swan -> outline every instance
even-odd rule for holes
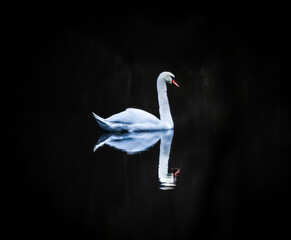
[[[102,129],[109,132],[121,132],[125,131],[129,132],[138,131],[147,131],[164,130],[173,129],[174,125],[171,114],[170,109],[169,103],[167,95],[167,88],[166,84],[173,84],[178,87],[180,86],[175,82],[175,77],[173,73],[166,71],[159,74],[157,81],[157,87],[160,119],[153,115],[143,110],[134,108],[128,108],[124,111],[113,115],[105,119],[92,112],[94,117]]]

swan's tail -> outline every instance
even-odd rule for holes
[[[97,121],[101,128],[106,131],[112,131],[112,126],[111,128],[110,123],[101,117],[97,115],[93,112],[92,112],[94,117]]]

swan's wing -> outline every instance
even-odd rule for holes
[[[159,123],[160,121],[157,117],[145,111],[138,109],[133,108],[129,108],[124,111],[113,115],[106,119],[108,121],[116,123],[129,124],[135,124],[144,123],[146,122],[156,124],[154,123]]]

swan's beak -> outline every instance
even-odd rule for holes
[[[180,86],[175,82],[175,81],[173,78],[172,83],[178,87]]]

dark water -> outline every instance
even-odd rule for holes
[[[16,157],[13,163],[14,174],[11,189],[11,220],[14,232],[36,239],[55,238],[108,239],[264,239],[269,236],[278,237],[288,233],[290,208],[288,194],[290,186],[290,126],[288,114],[287,76],[285,27],[284,17],[277,18],[275,27],[271,18],[250,13],[248,20],[241,20],[237,14],[222,16],[186,11],[176,13],[176,18],[161,18],[157,8],[138,10],[114,8],[110,10],[99,9],[81,14],[55,12],[51,15],[38,13],[27,15],[24,21],[18,20],[17,34],[23,39],[19,46],[19,63],[23,79],[18,79],[12,111],[17,110],[18,117],[13,119],[12,151]],[[141,108],[158,116],[156,81],[158,74],[166,69],[174,73],[181,88],[168,87],[168,94],[175,127],[168,160],[169,175],[180,169],[173,187],[164,191],[159,180],[159,170],[160,140],[146,151],[135,154],[130,154],[105,145],[93,152],[94,147],[103,133],[91,114],[92,110],[101,116],[106,117],[130,107]]]

